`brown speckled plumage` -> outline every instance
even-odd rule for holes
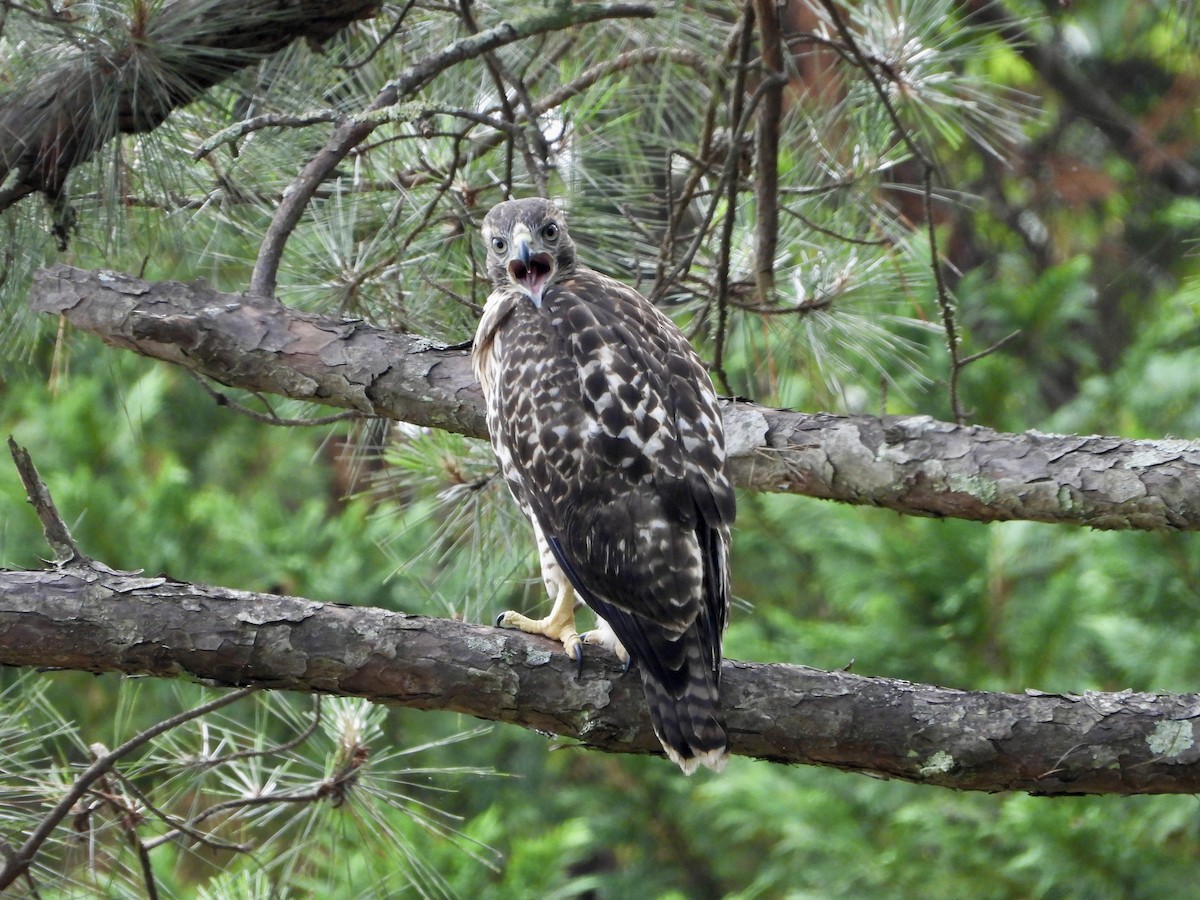
[[[489,245],[488,267],[494,286],[476,336],[473,360],[484,390],[491,441],[513,495],[533,523],[542,551],[543,575],[553,597],[568,584],[607,623],[638,666],[657,735],[669,755],[689,773],[700,763],[719,769],[728,750],[718,699],[722,637],[728,617],[730,527],[735,515],[734,495],[726,474],[722,423],[716,396],[706,370],[678,328],[635,290],[579,264],[561,212],[546,200],[499,203],[485,218],[484,235]]]

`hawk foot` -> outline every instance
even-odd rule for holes
[[[562,643],[565,653],[576,661],[578,667],[582,672],[583,654],[582,641],[575,628],[573,611],[569,610],[567,616],[556,616],[553,610],[550,616],[535,620],[511,610],[501,613],[496,620],[496,626],[504,628],[514,628],[530,634],[542,635]]]
[[[621,643],[606,620],[598,616],[595,629],[584,633],[579,637],[583,643],[601,646],[615,654],[622,663],[624,672],[628,672],[631,665],[631,659],[628,652]]]

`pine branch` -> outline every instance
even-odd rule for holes
[[[113,769],[115,764],[156,737],[184,723],[211,713],[252,693],[255,688],[249,687],[226,694],[200,706],[165,719],[132,737],[111,751],[103,750],[79,776],[46,816],[42,818],[22,846],[9,856],[0,872],[0,892],[8,887],[29,869],[40,848],[89,788]]]
[[[639,754],[658,753],[636,675],[623,676],[618,661],[598,649],[588,656],[583,676],[576,680],[573,663],[546,639],[478,625],[113,572],[85,563],[74,563],[48,572],[0,572],[0,664],[197,679],[211,683],[353,696],[412,708],[458,712],[578,741],[589,749]],[[1192,723],[1200,713],[1200,695],[1159,695],[1127,692],[1062,695],[1029,692],[1025,695],[964,691],[788,665],[765,665],[726,661],[721,692],[735,754],[777,762],[819,765],[964,790],[1020,790],[1038,794],[1193,793],[1200,791],[1200,753]]]
[[[145,27],[145,34],[131,21],[126,35],[108,34],[109,48],[67,56],[63,65],[49,66],[45,75],[29,86],[0,95],[0,191],[0,211],[35,190],[57,198],[71,170],[85,162],[118,133],[150,132],[171,113],[247,66],[253,65],[299,38],[323,42],[354,21],[374,15],[379,0],[307,0],[283,4],[269,0],[176,0],[164,5]],[[137,64],[145,53],[156,54],[155,65]]]
[[[756,159],[754,168],[755,224],[754,230],[755,252],[754,270],[757,301],[764,306],[772,303],[775,287],[775,273],[778,238],[779,204],[779,146],[780,124],[784,108],[784,90],[789,80],[784,70],[784,46],[778,5],[770,0],[754,0],[754,17],[757,25],[764,83],[762,100],[757,114],[754,151]]]
[[[485,31],[467,36],[413,64],[383,88],[361,116],[341,122],[324,146],[305,166],[285,191],[262,243],[251,279],[251,291],[265,295],[274,295],[278,270],[285,245],[319,186],[354,147],[366,139],[385,118],[375,115],[401,102],[422,88],[443,71],[465,60],[483,55],[495,49],[529,37],[608,18],[651,17],[655,13],[651,5],[615,4],[565,4],[535,13],[511,23],[506,22]]]
[[[900,417],[842,416],[775,410],[742,401],[727,401],[724,408],[734,479],[744,489],[792,493],[890,509],[907,514],[986,521],[1029,520],[1111,529],[1200,530],[1200,444],[1178,440],[1134,440],[1115,437],[1004,433],[977,426],[960,426],[923,416]],[[423,338],[293,310],[271,299],[221,293],[201,284],[149,282],[114,273],[92,272],[59,265],[36,275],[31,298],[34,310],[57,315],[113,345],[181,366],[232,387],[312,401],[479,437],[486,435],[482,401],[464,348],[441,348]]]

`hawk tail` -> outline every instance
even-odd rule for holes
[[[644,691],[654,730],[667,756],[687,775],[692,775],[701,765],[718,772],[724,768],[729,754],[728,739],[720,707],[718,687],[713,673],[703,663],[700,637],[694,626],[681,639],[687,643],[685,671],[688,676],[676,687],[660,679],[644,664],[640,665]]]
[[[557,539],[552,537],[546,540],[555,558],[583,600],[605,621],[638,667],[654,731],[668,757],[687,775],[693,774],[701,765],[718,772],[724,768],[729,754],[728,739],[719,700],[721,645],[724,617],[716,620],[705,610],[681,631],[648,620],[598,598],[584,587]]]

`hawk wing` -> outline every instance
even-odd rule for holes
[[[492,321],[479,330],[497,343],[489,349],[495,364],[489,374],[489,432],[513,494],[539,525],[558,562],[579,595],[610,624],[619,640],[638,662],[658,737],[684,760],[723,755],[727,743],[717,701],[722,635],[728,618],[728,532],[735,515],[734,494],[724,471],[724,444],[720,412],[707,372],[687,341],[669,319],[631,288],[580,266],[567,278],[547,290],[541,309],[525,302],[489,303]]]

